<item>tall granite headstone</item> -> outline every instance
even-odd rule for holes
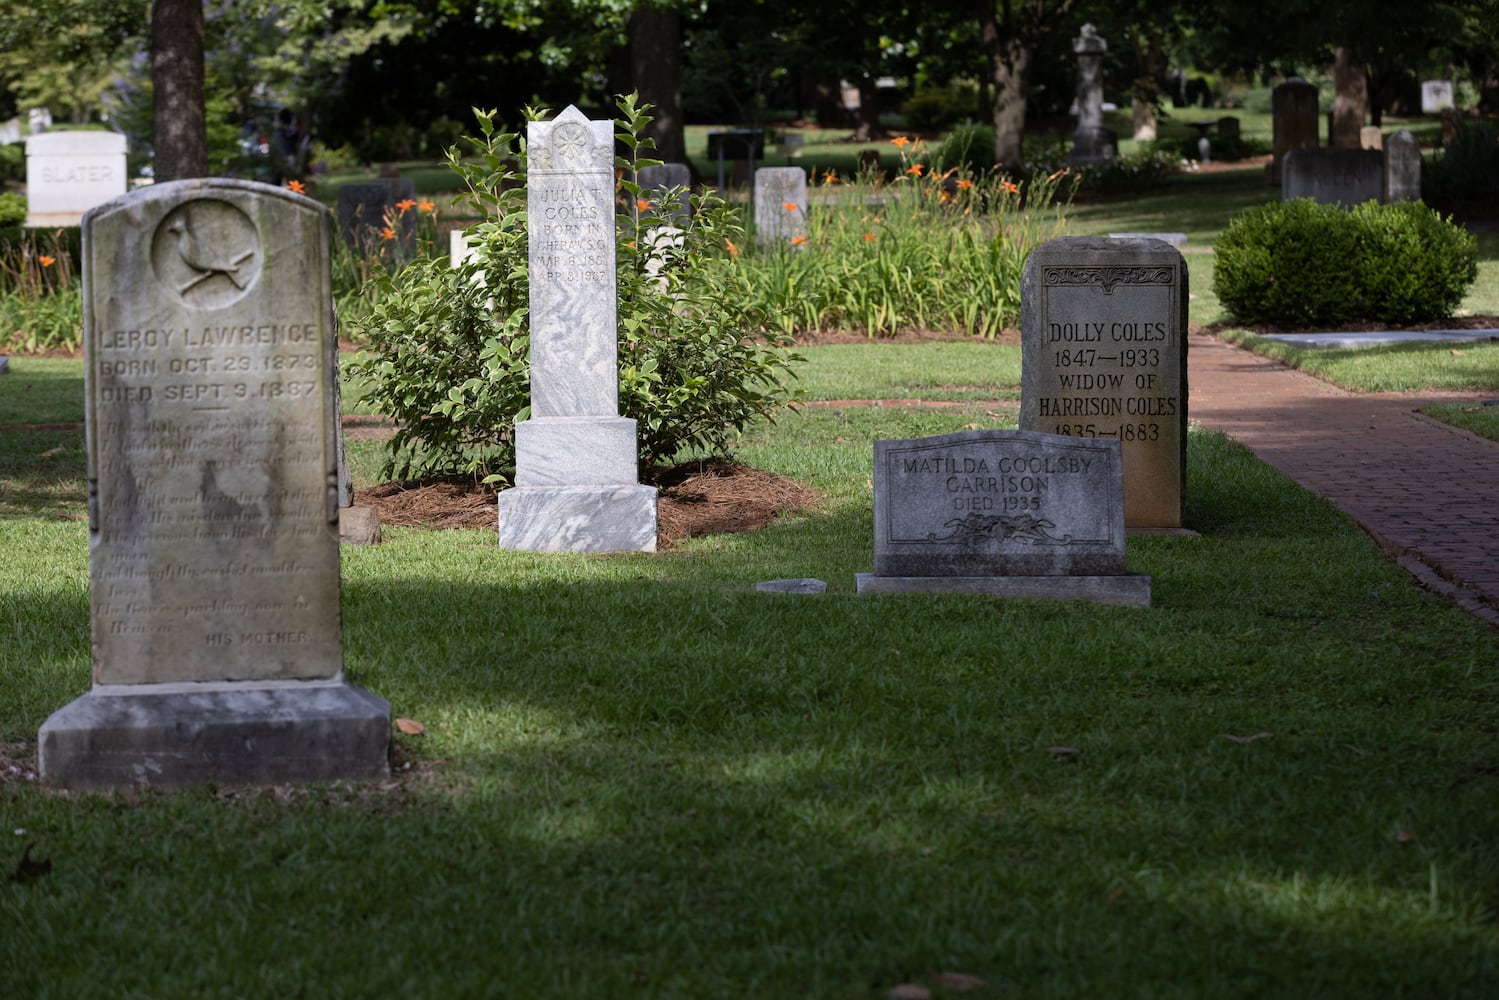
[[[336,355],[326,212],[315,200],[249,181],[212,179],[161,183],[95,208],[83,220],[84,327],[93,688],[47,720],[40,732],[41,774],[49,784],[78,788],[327,780],[380,776],[388,771],[389,705],[343,680],[339,576],[337,414],[332,377]]]
[[[1125,522],[1133,530],[1174,532],[1183,529],[1188,396],[1186,346],[1188,277],[1185,259],[1174,247],[1160,240],[1061,237],[1034,249],[1022,274],[1022,395],[1020,427],[1026,430],[1119,441],[1122,450]]]
[[[25,142],[27,169],[27,215],[24,226],[35,228],[71,227],[79,225],[85,212],[124,194],[127,189],[127,143],[124,135],[106,131],[56,131],[30,135]]]
[[[528,226],[530,265],[531,417],[516,424],[517,485],[498,494],[500,547],[531,551],[655,551],[657,527],[657,490],[639,484],[636,421],[619,416],[614,208],[613,130],[611,121],[591,121],[571,105],[553,121],[529,123]]]
[[[1410,131],[1402,129],[1391,134],[1386,141],[1384,151],[1384,203],[1420,200],[1422,160],[1418,141]]]
[[[977,430],[924,438],[874,442],[875,573],[856,575],[858,592],[882,593],[942,591],[1149,605],[1150,578],[1126,572],[1123,481],[1118,441],[1010,430]]]
[[[1267,184],[1280,186],[1283,159],[1291,151],[1301,149],[1316,149],[1318,145],[1318,106],[1319,96],[1317,87],[1299,77],[1292,77],[1272,90],[1272,113],[1273,157],[1267,168]]]
[[[806,217],[808,202],[807,175],[802,167],[765,167],[756,172],[754,184],[754,216],[757,242],[763,246],[790,242],[806,234]]]
[[[1102,71],[1103,55],[1107,48],[1106,40],[1100,37],[1092,24],[1085,24],[1072,44],[1077,57],[1077,79],[1076,100],[1078,111],[1078,123],[1075,131],[1073,148],[1068,157],[1069,163],[1076,165],[1110,163],[1115,157],[1115,143],[1112,134],[1103,127],[1103,92]]]

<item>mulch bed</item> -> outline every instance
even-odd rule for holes
[[[661,472],[648,484],[658,486],[658,550],[664,550],[685,537],[759,530],[779,516],[818,505],[823,494],[794,481],[727,460],[712,460],[676,466]],[[436,529],[471,528],[498,531],[494,489],[465,477],[443,477],[411,483],[390,483],[355,491],[354,504],[375,507],[382,525],[409,526]]]

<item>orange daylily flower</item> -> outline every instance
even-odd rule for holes
[[[435,203],[429,200],[422,200],[417,204],[418,209],[423,212],[429,214],[433,213],[436,207]]]
[[[286,187],[295,193],[305,193],[306,189],[304,184],[296,179],[286,181]]]
[[[876,238],[875,234],[870,232],[866,232],[863,236],[864,242],[873,242]]]
[[[805,244],[808,242],[808,238],[804,235],[799,234],[792,237],[791,242],[792,246],[800,246]]]
[[[799,207],[797,203],[792,201],[784,201],[782,204],[783,209],[788,213],[797,211]]]
[[[1020,189],[1017,183],[1006,181],[1008,182],[1001,182],[1000,186],[1002,191],[1008,194],[1018,194]]]
[[[822,184],[829,185],[841,183],[842,182],[834,170],[829,170],[824,173]]]
[[[653,206],[649,200],[642,198],[638,198],[636,202],[637,210],[643,212],[650,210]]]
[[[40,265],[44,268],[52,266],[56,262],[54,257],[45,255],[43,255],[38,258]]]
[[[966,190],[973,188],[973,181],[965,178],[961,178],[956,181],[956,183],[959,189]]]
[[[408,198],[395,203],[395,207],[403,214],[418,204],[413,200]]]
[[[381,239],[387,241],[394,240],[397,235],[396,231],[392,228],[387,226],[381,229],[380,234]]]
[[[741,251],[732,240],[725,239],[725,246],[730,255],[737,257]]]
[[[907,169],[907,173],[913,176],[920,176],[925,169],[923,164],[919,163],[916,163]]]
[[[902,149],[907,145],[909,145],[912,141],[908,136],[897,136],[888,141]]]

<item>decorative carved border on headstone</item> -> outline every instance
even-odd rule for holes
[[[1176,280],[1175,269],[1170,267],[1043,267],[1043,282],[1049,287],[1100,285],[1106,294],[1112,294],[1115,285],[1170,285]]]

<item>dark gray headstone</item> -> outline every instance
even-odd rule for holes
[[[1387,137],[1384,152],[1384,201],[1388,203],[1420,200],[1422,160],[1418,140],[1407,130],[1400,130]]]
[[[925,438],[874,442],[874,574],[857,578],[860,592],[947,590],[1148,604],[1149,580],[1126,574],[1123,479],[1118,442],[1009,430],[978,430]]]
[[[1380,201],[1384,192],[1384,156],[1380,150],[1328,149],[1304,149],[1288,152],[1282,165],[1282,200],[1309,198],[1320,204],[1337,204],[1350,207],[1369,201]]]
[[[1022,429],[1118,441],[1123,449],[1126,521],[1132,529],[1181,529],[1184,515],[1187,418],[1186,326],[1188,289],[1186,261],[1174,247],[1157,240],[1063,237],[1038,246],[1029,257],[1022,276]]]
[[[1292,77],[1272,90],[1273,138],[1273,158],[1267,169],[1267,183],[1280,186],[1283,157],[1293,150],[1318,148],[1318,112],[1319,94],[1316,87],[1300,77]]]
[[[402,212],[397,206],[404,202],[415,200],[415,184],[411,178],[391,177],[343,184],[337,191],[337,215],[340,234],[348,245],[366,251],[387,242],[396,242],[404,254],[414,246],[416,214],[411,211]],[[386,239],[382,234],[387,227],[394,232],[394,239]]]
[[[336,352],[326,211],[317,202],[288,191],[247,181],[212,179],[157,184],[94,209],[83,219],[86,434],[89,472],[90,590],[94,689],[53,715],[40,730],[43,779],[67,787],[93,788],[374,777],[387,770],[388,705],[343,681],[337,509],[338,416],[333,388]]]

